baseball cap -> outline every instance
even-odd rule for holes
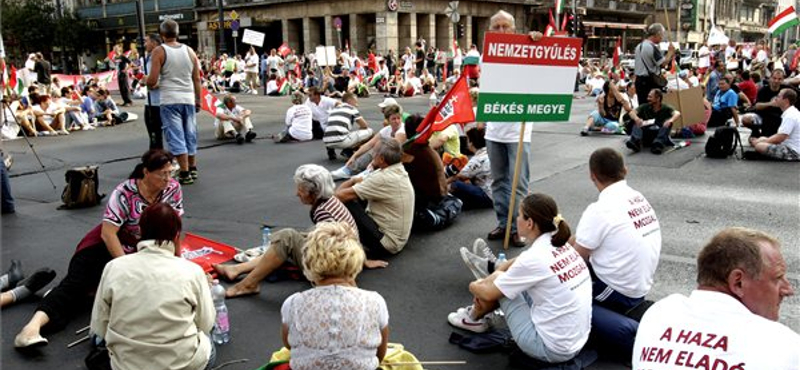
[[[388,97],[386,98],[385,98],[383,102],[378,104],[378,107],[381,108],[386,108],[386,107],[394,105],[399,106],[399,104],[394,98]]]

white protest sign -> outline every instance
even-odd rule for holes
[[[481,86],[478,102],[477,121],[508,122],[565,121],[569,119],[575,80],[581,52],[581,39],[548,36],[534,43],[528,35],[486,33],[480,82]]]
[[[316,51],[316,61],[319,66],[331,66],[336,65],[337,59],[336,50],[334,46],[317,46]]]
[[[249,29],[245,29],[242,39],[243,43],[252,45],[260,47],[263,47],[265,37],[265,33],[263,33]]]

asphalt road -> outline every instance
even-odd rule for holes
[[[800,199],[798,189],[800,174],[798,164],[707,159],[702,155],[704,138],[695,139],[689,147],[659,157],[645,152],[631,156],[623,147],[621,136],[579,137],[578,132],[592,106],[591,99],[575,99],[570,123],[535,123],[531,155],[531,191],[553,195],[567,221],[575,227],[584,208],[598,197],[589,178],[587,160],[594,149],[607,146],[623,149],[630,172],[628,182],[645,195],[656,210],[661,223],[663,240],[661,260],[650,299],[658,299],[673,293],[688,293],[694,288],[694,260],[703,243],[722,227],[738,225],[765,230],[781,239],[791,281],[797,288],[800,259]],[[244,249],[259,244],[261,223],[285,227],[305,228],[310,226],[307,209],[296,200],[292,174],[298,165],[315,162],[332,169],[344,163],[328,162],[321,142],[278,145],[265,137],[280,130],[290,99],[240,95],[239,103],[256,112],[253,121],[260,138],[253,144],[240,146],[214,141],[212,117],[200,113],[199,182],[184,188],[185,208],[184,229]],[[45,265],[54,268],[62,278],[72,252],[84,233],[100,221],[103,207],[62,212],[58,210],[65,169],[79,165],[100,164],[100,193],[108,193],[129,174],[148,143],[142,120],[124,125],[60,137],[35,138],[31,142],[57,186],[54,190],[24,139],[2,143],[5,151],[14,155],[15,163],[10,173],[18,213],[2,217],[2,270],[6,269],[10,259],[21,259],[27,273]],[[458,249],[487,234],[496,224],[492,210],[464,212],[453,226],[441,232],[414,235],[402,253],[392,258],[387,269],[363,272],[357,281],[362,288],[378,291],[386,299],[390,314],[390,341],[402,343],[422,360],[466,360],[468,365],[430,368],[494,369],[507,367],[507,358],[500,354],[474,355],[447,342],[452,329],[445,320],[448,313],[470,302],[467,285],[472,276],[459,258]],[[227,369],[255,369],[267,361],[271,352],[280,348],[280,305],[290,294],[310,287],[306,282],[264,283],[260,295],[228,301],[232,326],[232,342],[218,350],[218,363],[245,358],[250,362],[230,365]],[[89,311],[74,320],[65,331],[49,336],[50,344],[35,356],[24,356],[13,349],[13,338],[35,309],[36,299],[2,310],[2,369],[82,369],[88,347],[85,343],[68,350],[65,345],[79,338],[72,333],[88,324]],[[781,322],[800,332],[800,299],[793,297],[784,301]],[[360,100],[361,112],[374,129],[380,126],[379,96]],[[408,112],[423,112],[428,106],[427,96],[400,100]],[[598,362],[589,369],[624,369],[623,363]],[[131,111],[141,114],[141,100]],[[501,244],[491,243],[496,252]],[[510,258],[520,250],[510,250]]]

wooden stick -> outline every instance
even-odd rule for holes
[[[82,334],[90,329],[90,326],[87,326],[83,328],[76,331],[75,334],[76,335]]]
[[[67,347],[67,348],[71,348],[81,343],[89,340],[91,336],[87,335],[86,336],[79,339],[75,341],[68,344]]]
[[[516,198],[516,192],[519,179],[519,173],[521,165],[521,160],[523,149],[524,134],[526,125],[526,122],[522,121],[520,129],[520,133],[517,150],[514,172],[511,189],[511,193],[509,207],[506,230],[505,229],[504,250],[508,250],[511,231],[512,224],[514,213],[516,210],[514,206]]]
[[[681,91],[679,77],[677,73],[674,76],[675,81],[677,90],[676,91],[678,106],[678,112],[682,112]],[[669,20],[669,16],[666,8],[664,8],[665,18],[665,22],[667,26],[667,36],[668,44],[671,45],[671,37],[670,39],[671,28]],[[680,69],[680,60],[681,56],[680,49],[680,44],[678,44],[678,52],[677,50],[678,58],[678,69]],[[682,129],[684,125],[683,117],[678,117],[681,122],[680,128]],[[674,131],[677,122],[673,122],[673,124],[669,131]],[[680,24],[679,27],[676,31],[676,39],[680,28]]]
[[[408,362],[388,363],[384,363],[380,365],[382,366],[389,367],[402,366],[425,365],[465,365],[468,363],[465,361],[421,361],[417,362]]]

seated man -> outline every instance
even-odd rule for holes
[[[774,70],[767,83],[758,90],[756,99],[749,112],[743,115],[741,121],[744,127],[752,129],[751,137],[770,136],[776,133],[781,124],[781,119],[782,111],[774,104],[773,100],[783,88],[791,88],[784,84],[784,72],[779,69]]]
[[[64,107],[67,121],[68,131],[87,130],[95,129],[89,124],[88,115],[82,113],[82,98],[74,92],[71,86],[61,88],[61,93],[59,103]]]
[[[649,129],[658,128],[658,132],[652,143],[651,152],[655,154],[661,154],[665,147],[674,145],[669,137],[673,122],[680,117],[680,112],[668,105],[662,103],[663,99],[663,93],[658,89],[652,89],[647,96],[647,103],[641,104],[634,110],[631,111],[629,115],[634,124],[632,128],[631,136],[626,142],[626,146],[634,152],[640,152],[644,139],[643,126],[647,120],[648,126],[652,123],[656,126],[647,128]]]
[[[54,103],[49,95],[40,95],[38,98],[38,103],[31,108],[36,121],[37,126],[45,128],[46,131],[42,131],[41,134],[46,135],[69,135],[65,125],[65,109],[59,105]]]
[[[447,184],[444,174],[444,166],[442,161],[438,154],[432,149],[428,143],[419,144],[415,142],[408,145],[404,146],[404,156],[403,163],[412,185],[414,189],[415,199],[415,209],[419,212],[423,211],[429,207],[437,205],[447,194]],[[417,128],[424,118],[419,115],[414,115],[405,120],[405,132],[416,132]]]
[[[372,166],[375,170],[364,178],[356,177],[346,181],[336,190],[336,197],[346,205],[356,222],[361,241],[365,248],[368,258],[378,258],[399,253],[405,245],[410,234],[414,212],[415,194],[408,175],[401,162],[403,154],[400,143],[390,139],[382,139],[380,143],[374,150]],[[366,202],[366,209],[362,202]]]
[[[778,322],[780,306],[783,299],[792,295],[794,290],[786,275],[787,265],[780,251],[780,244],[774,237],[759,231],[741,228],[728,228],[716,234],[697,256],[697,288],[688,296],[673,294],[653,304],[642,318],[636,338],[632,360],[633,369],[652,369],[657,370],[676,369],[675,363],[688,361],[686,354],[693,358],[698,367],[725,369],[800,369],[800,335]],[[698,340],[685,340],[687,333]]]
[[[236,104],[236,98],[232,94],[228,94],[222,99],[222,104],[217,106],[216,118],[214,123],[215,127],[215,137],[219,140],[231,139],[234,138],[239,145],[245,142],[251,142],[257,135],[253,128],[250,117],[251,111],[243,108],[242,106]]]
[[[12,102],[9,107],[16,120],[24,131],[24,135],[31,137],[36,137],[38,134],[35,124],[35,117],[32,111],[32,105],[27,103],[28,100],[23,101],[22,99],[16,100],[12,99]],[[6,124],[14,121],[14,117],[6,117]],[[51,127],[49,131],[54,131]]]
[[[732,78],[730,75],[726,75],[719,79],[718,85],[719,89],[713,99],[711,116],[706,127],[714,127],[725,126],[730,118],[732,117],[737,127],[739,126],[739,119],[737,106],[739,101],[737,93],[731,88]]]
[[[422,94],[423,90],[422,82],[419,77],[416,76],[414,70],[410,70],[404,82],[398,84],[398,95],[403,96],[410,97],[415,95]]]
[[[453,165],[455,168],[460,169],[464,167],[468,160],[467,156],[461,153],[461,138],[458,129],[459,124],[453,124],[440,131],[433,132],[428,141],[430,147],[440,155],[445,166]]]
[[[782,122],[777,133],[768,137],[763,136],[759,137],[750,137],[749,142],[759,154],[765,155],[775,159],[786,161],[800,161],[800,112],[794,105],[797,101],[797,94],[794,89],[786,88],[781,90],[774,100],[773,104],[783,111],[782,118]]]
[[[341,105],[331,110],[328,119],[327,126],[324,131],[323,140],[326,147],[329,160],[335,160],[336,156],[335,149],[342,149],[342,154],[347,157],[351,156],[357,147],[372,138],[373,132],[358,110],[358,99],[353,93],[346,93],[343,97]],[[358,127],[354,129],[356,123]]]
[[[102,88],[95,91],[92,97],[95,103],[95,118],[104,126],[112,126],[123,122],[120,111],[113,99],[105,88]]]
[[[629,354],[635,337],[636,323],[622,315],[642,303],[652,287],[654,274],[658,264],[661,245],[660,224],[653,208],[643,195],[629,186],[626,181],[627,170],[621,153],[611,148],[600,148],[591,155],[589,164],[591,180],[600,192],[598,201],[589,205],[583,213],[577,227],[572,244],[592,270],[594,306],[592,321],[593,333],[604,342],[619,347],[613,349],[618,353]]]
[[[450,193],[457,197],[462,201],[464,209],[493,208],[493,201],[491,188],[492,180],[491,169],[486,147],[485,134],[485,128],[476,128],[467,131],[467,135],[469,148],[475,154],[460,171],[447,179]]]
[[[299,91],[295,91],[292,95],[292,101],[293,105],[287,111],[285,121],[286,125],[285,129],[274,138],[275,142],[282,143],[312,140],[313,136],[312,112],[308,105],[304,104],[306,99],[304,94]]]
[[[348,92],[348,88],[350,84],[350,77],[349,68],[343,67],[340,75],[336,76],[334,79],[334,85],[335,90],[341,93],[345,93]]]
[[[308,232],[303,232],[290,228],[285,228],[272,234],[269,247],[263,255],[247,262],[234,265],[217,264],[212,266],[224,278],[233,281],[241,274],[250,273],[241,281],[226,290],[226,297],[234,297],[259,293],[261,281],[289,260],[302,269],[303,248]],[[334,195],[334,183],[327,170],[321,166],[311,164],[298,167],[294,176],[298,197],[300,202],[311,207],[311,220],[314,225],[324,222],[342,222],[357,230],[356,224],[348,209]],[[385,261],[373,260],[365,260],[364,266],[368,268],[384,267],[388,265]]]
[[[266,94],[269,96],[279,96],[280,94],[277,75],[275,74],[270,74],[269,79],[266,85]]]
[[[597,109],[590,113],[585,128],[580,132],[581,136],[587,136],[590,131],[600,131],[605,134],[616,134],[620,129],[619,122],[623,107],[627,113],[632,109],[615,83],[607,81],[603,85],[603,93],[597,99]]]
[[[603,91],[603,85],[605,84],[606,80],[600,72],[595,72],[592,77],[588,78],[586,82],[585,88],[587,92],[587,96],[599,96]]]
[[[338,107],[341,103],[335,99],[322,95],[320,91],[317,87],[311,86],[313,87],[308,88],[308,99],[305,104],[311,109],[312,115],[312,125],[313,139],[318,140],[323,138],[325,127],[326,129],[330,112],[333,108]]]

